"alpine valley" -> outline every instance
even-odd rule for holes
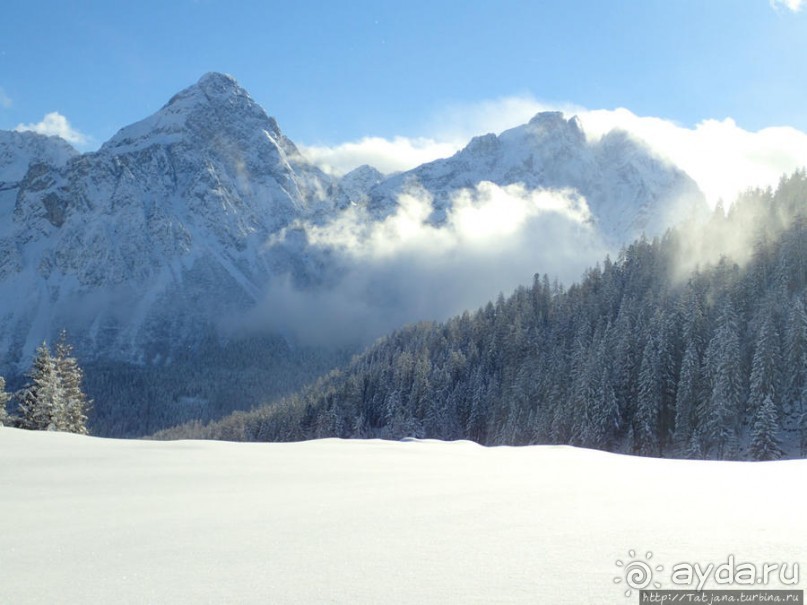
[[[437,229],[451,222],[461,203],[478,203],[479,192],[491,187],[527,196],[540,192],[561,192],[561,208],[541,214],[573,223],[578,237],[596,241],[612,253],[641,235],[656,236],[680,220],[707,215],[705,201],[694,180],[624,132],[613,131],[598,139],[587,138],[578,119],[554,112],[538,114],[528,123],[502,133],[478,136],[453,156],[388,176],[366,165],[338,178],[313,165],[232,77],[211,72],[175,96],[158,112],[121,130],[95,152],[80,154],[61,139],[27,132],[0,132],[0,371],[12,387],[20,384],[37,346],[66,329],[85,370],[87,392],[95,401],[91,424],[93,433],[112,436],[138,436],[190,420],[211,420],[291,392],[337,366],[393,324],[370,332],[356,329],[356,338],[310,342],[284,327],[300,321],[300,309],[272,305],[267,293],[280,284],[291,284],[300,301],[334,290],[350,271],[350,258],[313,236],[351,217],[366,230],[390,220],[413,194],[429,203],[423,222]],[[444,319],[465,309],[456,302],[437,317],[401,317],[395,321]],[[250,329],[247,318],[272,313],[271,329]],[[381,310],[396,303],[369,291],[365,303]],[[552,239],[528,241],[551,257]],[[494,284],[474,306],[495,298],[501,288]]]

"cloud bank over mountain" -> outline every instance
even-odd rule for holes
[[[399,136],[389,139],[370,137],[333,146],[303,146],[303,151],[313,161],[338,173],[344,173],[362,164],[369,164],[387,173],[410,169],[426,161],[449,156],[463,147],[471,137],[486,132],[497,133],[527,121],[539,111],[562,110],[567,117],[578,115],[588,138],[597,139],[613,129],[622,129],[643,140],[657,153],[686,171],[698,184],[713,207],[721,200],[730,205],[738,194],[749,188],[775,186],[781,176],[807,165],[807,134],[791,127],[770,127],[755,131],[746,130],[730,118],[704,120],[690,128],[662,118],[638,115],[625,108],[595,110],[542,102],[528,96],[515,96],[476,104],[451,107],[432,118],[420,137]]]
[[[264,300],[241,324],[241,329],[277,331],[304,344],[349,343],[373,339],[407,322],[442,319],[482,305],[498,292],[509,292],[520,284],[530,283],[536,271],[558,277],[567,283],[578,279],[586,268],[604,256],[608,249],[593,224],[586,200],[571,190],[528,190],[519,185],[499,186],[487,181],[454,194],[445,222],[436,224],[429,220],[434,210],[433,197],[425,190],[413,189],[399,196],[396,211],[380,221],[372,221],[365,207],[355,206],[328,224],[298,223],[280,233],[269,245],[279,245],[303,231],[309,250],[316,250],[339,270],[339,278],[316,287],[299,288],[290,278],[273,282]]]

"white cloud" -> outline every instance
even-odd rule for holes
[[[777,9],[783,7],[788,9],[794,12],[799,12],[803,8],[805,4],[805,0],[770,0],[770,4],[772,8]]]
[[[578,114],[590,139],[597,139],[612,128],[621,128],[642,139],[660,155],[670,160],[693,177],[713,206],[721,198],[729,206],[739,193],[749,188],[775,186],[781,176],[807,164],[807,133],[788,127],[770,127],[755,132],[743,129],[730,118],[704,121],[689,129],[664,118],[638,116],[626,109],[593,110],[567,105],[547,104],[526,96],[519,96],[462,106],[454,106],[439,114],[430,124],[431,135],[420,138],[396,137],[392,139],[373,137],[332,147],[306,147],[303,152],[312,160],[338,174],[342,174],[362,164],[369,164],[385,172],[410,169],[422,163],[451,155],[465,145],[471,137],[490,132],[499,133],[503,130],[525,123],[539,111],[560,110],[569,116]]]
[[[12,99],[8,96],[2,88],[0,88],[0,107],[7,109],[13,105]]]
[[[472,189],[463,189],[453,195],[444,223],[438,225],[429,220],[434,210],[433,199],[427,191],[415,188],[398,197],[395,213],[378,222],[370,220],[363,207],[351,207],[334,221],[323,226],[306,224],[308,240],[313,245],[341,249],[355,259],[384,259],[410,252],[424,253],[428,256],[450,253],[460,248],[496,248],[506,245],[508,238],[517,237],[523,228],[533,219],[555,215],[583,227],[592,219],[586,201],[574,192],[567,190],[528,190],[517,184],[502,187],[487,181],[482,181]]]
[[[684,128],[664,119],[638,116],[625,109],[589,111],[581,113],[581,120],[589,137],[597,137],[614,128],[621,128],[642,139],[661,156],[665,157],[688,173],[698,184],[713,206],[720,198],[729,206],[738,194],[752,187],[775,187],[782,175],[803,167],[807,161],[807,134],[790,127],[772,127],[753,132],[739,127],[732,119],[706,120],[691,128]]]
[[[365,342],[407,322],[432,319],[444,319],[468,309],[473,309],[522,284],[530,283],[535,272],[546,273],[568,283],[578,279],[586,268],[601,260],[608,251],[589,221],[590,214],[585,200],[573,192],[562,190],[527,191],[520,184],[503,187],[486,181],[455,194],[444,222],[438,225],[429,220],[434,208],[431,196],[419,188],[399,196],[396,212],[382,220],[373,222],[362,207],[351,207],[329,224],[297,224],[287,232],[291,234],[305,231],[309,257],[321,252],[328,265],[326,286],[297,288],[289,281],[277,280],[269,290],[264,303],[243,321],[251,330],[257,327],[277,331],[308,344]],[[283,232],[269,246],[282,246],[295,239]]]
[[[33,124],[20,124],[14,129],[17,131],[30,131],[49,136],[58,136],[73,144],[81,145],[88,142],[88,137],[72,127],[66,117],[57,112],[52,112],[45,115],[43,119],[39,123]]]
[[[428,138],[418,138],[396,137],[391,140],[378,137],[365,137],[358,141],[346,143],[332,147],[322,146],[300,146],[301,152],[327,172],[341,175],[363,164],[369,164],[384,173],[388,173],[405,170],[440,157],[451,155],[462,145],[445,141],[441,142]]]
[[[470,137],[490,133],[499,133],[507,129],[526,123],[536,114],[543,111],[560,111],[572,115],[585,111],[578,106],[568,104],[546,103],[527,95],[505,97],[468,104],[457,104],[451,105],[440,111],[429,123],[428,128],[438,140],[467,141]]]

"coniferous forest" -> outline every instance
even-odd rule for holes
[[[807,454],[807,232],[805,228],[807,176],[803,170],[781,180],[776,190],[749,190],[725,211],[719,205],[708,224],[685,224],[652,241],[641,239],[587,272],[580,282],[567,288],[537,274],[532,284],[446,322],[413,324],[382,339],[341,370],[332,372],[298,393],[249,412],[238,412],[210,425],[194,422],[156,434],[158,438],[205,438],[254,441],[287,441],[325,437],[470,439],[485,445],[566,444],[644,455],[717,459],[770,459]]]

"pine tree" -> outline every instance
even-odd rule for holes
[[[19,405],[20,423],[23,428],[34,430],[66,430],[67,425],[64,395],[55,360],[51,355],[47,343],[43,342],[38,348],[30,374],[30,382],[23,391]]]
[[[64,428],[60,430],[81,434],[88,434],[87,423],[87,414],[91,402],[83,392],[81,386],[83,378],[83,372],[76,359],[72,354],[72,346],[68,343],[66,332],[62,331],[56,344],[54,358],[58,375],[63,392],[65,413]]]
[[[652,337],[648,341],[643,353],[639,377],[637,408],[634,420],[634,430],[635,446],[637,453],[644,455],[658,455],[660,451],[660,440],[659,430],[661,390],[659,359],[659,352],[655,341]]]
[[[6,409],[7,404],[11,396],[5,391],[5,379],[0,375],[0,426],[2,426],[6,423],[8,418],[7,414]]]
[[[767,395],[755,416],[749,452],[754,460],[778,460],[784,455],[778,438],[779,424],[777,418],[777,411],[771,396]]]
[[[675,431],[675,441],[682,450],[689,444],[694,430],[696,428],[695,415],[700,395],[700,362],[695,341],[690,341],[684,353],[676,396]]]
[[[784,394],[783,409],[792,410],[798,417],[806,411],[803,406],[806,402],[802,399],[802,394],[807,388],[807,312],[801,298],[797,297],[791,308],[787,324],[785,355],[787,372],[787,379],[784,386]]]
[[[656,339],[659,373],[659,442],[662,453],[672,440],[675,426],[677,383],[680,370],[681,359],[680,346],[680,318],[674,313],[667,314],[660,308],[656,313],[650,325],[651,333],[656,334]]]
[[[706,457],[706,453],[701,432],[699,428],[696,428],[692,433],[691,437],[690,437],[686,452],[686,457],[690,459],[701,460]]]
[[[593,413],[592,421],[589,427],[591,443],[596,448],[609,449],[612,445],[620,426],[619,408],[612,382],[607,368],[603,366],[596,391],[595,399],[592,403]]]
[[[90,403],[81,388],[83,373],[72,353],[72,348],[67,342],[66,336],[63,331],[57,344],[55,355],[52,355],[46,341],[38,347],[29,377],[29,383],[22,391],[19,404],[20,424],[23,428],[34,430],[52,430],[87,434],[87,410]]]
[[[752,362],[748,407],[749,413],[755,417],[766,397],[770,397],[774,405],[777,406],[779,391],[779,369],[781,365],[780,345],[778,333],[774,324],[772,316],[768,314],[765,318],[759,330],[754,354]]]
[[[599,345],[593,350],[587,365],[587,399],[583,402],[584,408],[582,441],[585,446],[601,449],[608,449],[613,443],[621,424],[618,404],[608,362],[607,337],[599,337]]]
[[[707,447],[714,447],[718,459],[732,458],[736,453],[741,391],[741,356],[736,315],[730,302],[725,304],[719,322],[719,326],[707,349],[706,362],[711,383],[711,392],[708,408],[705,412],[703,436],[707,442]]]

